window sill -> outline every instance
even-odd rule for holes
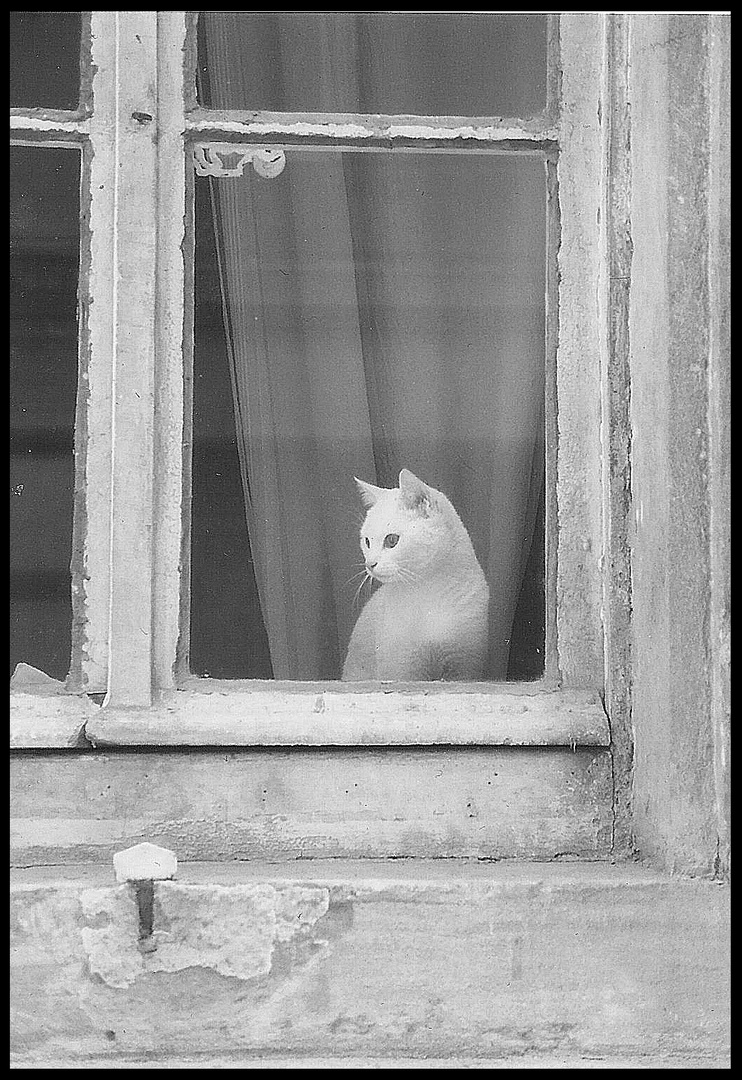
[[[150,709],[97,708],[85,695],[47,697],[21,693],[11,695],[11,749],[78,749],[82,747],[176,747],[469,746],[609,746],[611,733],[600,696],[595,690],[553,689],[540,684],[396,684],[381,688],[376,684],[237,682],[191,679],[186,688],[165,693]]]
[[[28,692],[11,692],[10,703],[10,750],[39,750],[43,749],[74,750],[89,746],[85,737],[86,724],[99,713],[99,708],[85,695],[60,693],[52,695]]]

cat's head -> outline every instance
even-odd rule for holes
[[[454,534],[451,527],[453,509],[445,496],[427,485],[406,468],[399,474],[399,487],[391,489],[379,487],[355,478],[367,513],[360,532],[360,544],[368,574],[383,583],[411,584],[424,580],[434,572],[445,570],[446,561],[450,556]]]

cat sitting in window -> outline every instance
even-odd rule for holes
[[[382,583],[362,609],[351,636],[342,675],[344,681],[381,680],[476,680],[482,678],[487,652],[489,589],[466,529],[448,498],[405,469],[400,472],[398,488],[387,489],[356,479],[363,503],[368,509],[359,535],[368,578]]]

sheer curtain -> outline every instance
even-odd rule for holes
[[[491,587],[491,651],[488,678],[505,678],[513,619],[531,543],[543,465],[544,273],[544,177],[537,160],[487,155],[287,151],[287,166],[279,178],[246,177],[212,182],[248,528],[274,675],[284,679],[338,678],[355,616],[352,578],[361,562],[357,531],[362,515],[352,476],[394,487],[400,467],[407,467],[451,497],[467,527]],[[297,38],[296,19],[282,25],[278,14],[264,72],[249,71],[251,84],[264,77],[275,100],[300,98],[305,86],[319,87],[327,110],[346,108],[358,95],[358,45],[353,18],[313,20],[312,40]],[[236,86],[246,79],[239,13],[204,13],[211,107],[232,105]]]

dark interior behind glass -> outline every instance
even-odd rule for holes
[[[61,680],[67,676],[70,659],[71,629],[70,569],[74,489],[74,432],[78,361],[77,296],[79,251],[79,203],[80,155],[76,150],[11,146],[10,191],[11,250],[10,267],[11,526],[10,537],[11,589],[11,671],[22,660]]]
[[[75,110],[78,106],[80,87],[80,61],[82,12],[15,11],[10,13],[10,108],[42,108],[62,110]]]
[[[210,107],[250,110],[517,117],[527,118],[542,112],[546,103],[547,18],[543,13],[426,12],[218,11],[199,13],[200,69],[207,70],[209,40],[215,49],[229,52],[231,74],[217,105],[202,82],[201,104]]]

